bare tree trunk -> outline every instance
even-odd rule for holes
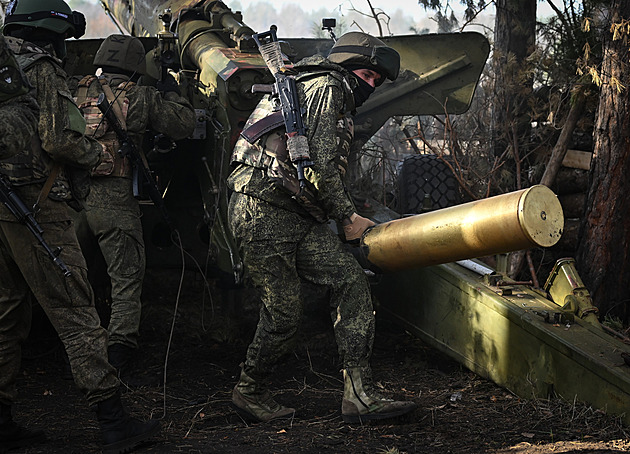
[[[548,187],[552,185],[560,168],[567,151],[570,140],[577,123],[583,112],[586,101],[585,97],[582,93],[577,93],[568,115],[557,142],[553,149],[548,163],[540,183]]]
[[[524,142],[524,138],[528,138],[530,129],[526,101],[531,94],[533,82],[531,78],[523,76],[527,57],[535,48],[536,0],[496,0],[496,11],[493,60],[494,70],[494,99],[492,117],[492,140],[495,156],[501,156],[507,148],[511,147],[514,161],[509,164],[513,169],[514,173],[513,189],[520,189],[521,169],[520,156],[525,154],[529,144]],[[519,273],[525,260],[525,250],[511,255],[509,275],[515,278]]]
[[[516,140],[521,140],[529,130],[529,117],[527,113],[527,99],[532,91],[532,78],[523,76],[526,59],[534,49],[535,41],[536,9],[536,0],[496,0],[496,11],[493,58],[495,81],[492,126],[495,154],[500,155],[513,141],[508,137],[513,128],[519,132]]]
[[[602,316],[608,314],[619,316],[627,323],[629,318],[630,248],[630,96],[630,72],[628,67],[630,52],[625,38],[613,41],[610,27],[606,27],[603,46],[604,60],[602,66],[603,81],[595,127],[593,164],[585,218],[581,227],[581,236],[577,254],[578,269]],[[610,10],[613,24],[630,19],[630,0],[613,0]],[[627,87],[620,93],[612,82],[614,78]]]

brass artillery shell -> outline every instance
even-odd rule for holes
[[[438,264],[537,247],[550,247],[557,243],[562,234],[564,219],[561,205],[553,191],[541,184],[530,188],[447,208],[391,221],[376,226],[365,234],[361,244],[367,260],[381,270],[390,271]]]

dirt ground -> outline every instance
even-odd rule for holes
[[[613,453],[630,451],[629,430],[612,417],[578,403],[568,403],[558,400],[524,400],[476,375],[380,317],[373,357],[374,379],[395,397],[414,400],[420,407],[415,413],[392,421],[356,426],[343,423],[340,412],[342,386],[331,324],[323,304],[307,306],[299,342],[293,355],[280,366],[272,384],[278,401],[297,409],[294,419],[263,424],[247,424],[230,407],[230,395],[255,324],[257,312],[251,298],[203,285],[199,274],[186,272],[182,280],[182,292],[178,292],[180,270],[149,272],[145,286],[141,349],[135,361],[139,375],[155,385],[125,390],[123,400],[135,416],[161,419],[163,433],[138,451],[150,453],[349,453],[483,453],[506,454],[573,453]],[[99,431],[94,416],[71,380],[63,379],[61,347],[41,313],[35,313],[34,330],[24,350],[23,373],[19,380],[20,400],[14,409],[16,420],[47,430],[48,442],[21,452],[30,453],[99,453]],[[163,372],[166,364],[166,388]]]

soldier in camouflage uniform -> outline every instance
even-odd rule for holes
[[[344,421],[353,423],[402,415],[415,409],[415,403],[389,400],[378,394],[372,384],[369,361],[374,337],[374,315],[368,281],[361,267],[326,223],[329,218],[343,225],[346,241],[357,240],[374,222],[357,214],[351,198],[345,189],[339,167],[349,146],[348,121],[344,114],[355,110],[387,78],[394,80],[399,72],[399,54],[381,41],[364,33],[352,32],[343,36],[335,43],[328,58],[317,56],[305,59],[295,65],[297,85],[312,165],[305,170],[306,186],[301,193],[295,169],[287,155],[286,136],[281,118],[277,128],[269,132],[272,116],[272,103],[264,98],[248,121],[233,153],[233,162],[237,165],[227,181],[233,192],[229,207],[230,226],[239,242],[244,263],[254,285],[261,292],[262,304],[257,331],[248,349],[239,380],[233,391],[232,402],[240,413],[254,420],[265,421],[294,415],[294,410],[280,405],[270,395],[266,381],[272,369],[289,350],[301,320],[302,306],[300,291],[301,282],[305,281],[325,288],[330,296],[331,315],[339,353],[343,365],[344,387],[342,414]]]
[[[71,36],[80,37],[86,28],[82,13],[73,12],[63,0],[20,0],[9,5],[3,31],[6,41],[34,89],[39,107],[38,132],[28,146],[14,151],[13,156],[2,156],[0,171],[27,207],[34,207],[34,217],[44,230],[43,237],[51,247],[62,247],[59,256],[71,273],[68,277],[51,260],[35,237],[3,204],[0,209],[0,401],[2,412],[0,419],[0,450],[24,446],[42,439],[41,433],[34,433],[12,422],[11,405],[16,399],[15,381],[20,367],[20,343],[27,337],[30,327],[30,291],[34,295],[55,328],[67,351],[75,382],[96,412],[103,436],[105,453],[127,452],[159,431],[158,421],[142,422],[130,417],[122,405],[115,370],[107,361],[107,333],[101,326],[94,305],[92,290],[87,280],[87,270],[72,224],[67,203],[73,196],[67,178],[70,168],[87,171],[99,163],[102,147],[97,141],[84,137],[85,123],[69,92],[59,57],[65,54],[65,39]]]
[[[39,107],[34,97],[29,93],[30,89],[26,78],[20,69],[13,55],[7,47],[3,36],[0,34],[0,159],[4,159],[14,155],[23,150],[29,145],[37,130],[37,123],[39,116]]]
[[[139,39],[122,35],[111,35],[103,41],[94,58],[94,65],[102,69],[101,77],[86,76],[79,83],[75,99],[87,122],[86,134],[97,139],[106,149],[100,165],[92,171],[91,190],[86,200],[86,210],[79,212],[75,220],[78,233],[84,232],[96,239],[106,263],[111,283],[111,313],[108,327],[109,339],[109,362],[118,369],[122,381],[128,383],[139,383],[138,378],[131,376],[131,360],[133,351],[137,349],[141,311],[141,295],[145,266],[145,252],[139,205],[134,196],[132,184],[132,168],[129,159],[118,152],[120,145],[115,133],[102,118],[96,102],[101,93],[109,94],[111,105],[118,104],[120,119],[139,150],[147,128],[176,140],[183,139],[192,134],[195,124],[194,110],[186,98],[180,95],[174,79],[160,86],[162,92],[152,86],[142,86],[135,84],[139,77],[146,73],[145,50]]]

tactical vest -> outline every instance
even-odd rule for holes
[[[0,162],[0,171],[9,178],[12,185],[17,186],[38,183],[44,183],[52,173],[54,181],[50,182],[52,186],[47,191],[47,196],[55,200],[62,200],[69,201],[72,197],[70,187],[63,171],[59,172],[59,166],[54,171],[55,164],[48,154],[42,149],[40,137],[37,133],[32,140],[30,149]],[[43,49],[33,44],[18,38],[6,36],[5,41],[14,54],[16,60],[21,69],[26,72],[41,60],[48,60],[58,67],[62,62]]]
[[[108,84],[107,80],[93,75],[87,75],[79,82],[75,101],[86,121],[85,135],[97,140],[104,148],[101,161],[97,167],[91,171],[92,176],[97,177],[107,176],[132,178],[132,167],[128,158],[122,156],[120,152],[120,142],[115,132],[110,126],[97,106],[98,96],[88,96],[88,91],[91,84],[98,81],[103,87]],[[127,92],[131,87],[135,86],[135,82],[123,82],[116,87],[113,93],[122,113],[121,123],[124,127],[128,113],[129,101],[127,97]],[[111,99],[110,105],[114,104]],[[100,89],[99,94],[104,91]]]
[[[294,198],[319,222],[326,222],[327,217],[324,211],[317,206],[315,194],[316,189],[307,183],[306,188],[300,188],[296,168],[289,158],[287,147],[287,139],[281,112],[273,112],[273,106],[269,97],[264,97],[250,116],[233,151],[232,158],[232,163],[242,163],[254,167],[266,170],[267,177],[278,186],[287,192]],[[337,123],[337,146],[336,155],[341,176],[344,176],[347,170],[348,156],[353,135],[353,122],[346,116],[340,114]],[[322,70],[298,75],[297,80],[329,74],[343,81],[343,77],[340,73]],[[346,89],[344,95],[345,99],[353,100],[350,86],[346,83],[342,85]]]

